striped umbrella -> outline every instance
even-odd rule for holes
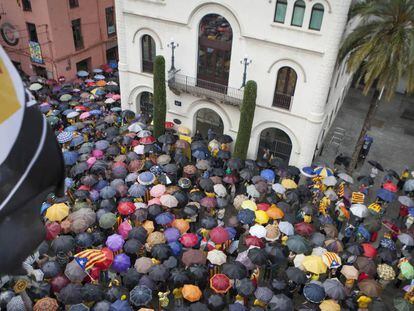
[[[57,139],[59,143],[66,143],[71,141],[73,137],[73,132],[62,131],[62,132],[57,135]]]
[[[333,170],[327,167],[323,166],[318,166],[320,167],[315,168],[314,173],[319,176],[325,178],[329,176],[333,176],[334,175]]]

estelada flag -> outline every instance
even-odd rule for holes
[[[353,192],[352,195],[351,202],[354,204],[363,204],[365,199],[365,195],[363,193],[359,192]]]
[[[0,178],[0,246],[2,250],[0,254],[0,275],[20,273],[20,269],[25,258],[29,256],[43,240],[45,236],[45,230],[41,219],[40,208],[47,195],[53,192],[59,195],[63,195],[64,166],[61,152],[53,132],[49,127],[45,118],[38,110],[33,97],[25,88],[16,70],[4,51],[0,46]]]
[[[88,249],[78,253],[73,257],[75,257],[75,261],[79,264],[82,269],[86,271],[92,269],[97,263],[101,263],[105,261],[106,261],[106,257],[103,251],[98,249]]]

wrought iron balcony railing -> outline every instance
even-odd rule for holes
[[[243,91],[239,89],[232,88],[227,86],[187,76],[175,73],[171,73],[169,77],[168,84],[170,88],[177,91],[182,92],[188,93],[199,97],[203,97],[207,99],[218,101],[225,104],[229,104],[237,106],[241,105],[243,97]]]

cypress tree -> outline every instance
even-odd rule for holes
[[[257,85],[255,81],[250,80],[246,84],[244,91],[243,99],[240,116],[239,127],[234,152],[234,157],[242,159],[246,159],[249,145],[256,104],[257,90]]]
[[[155,58],[153,74],[153,87],[154,91],[153,98],[153,116],[154,132],[154,136],[157,138],[162,135],[165,131],[166,111],[166,94],[165,71],[165,61],[164,57],[159,55]]]

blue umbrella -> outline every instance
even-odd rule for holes
[[[244,209],[240,211],[239,212],[237,216],[238,221],[242,223],[243,224],[253,224],[253,223],[255,219],[255,214],[252,210],[248,209]]]
[[[78,77],[86,77],[90,74],[86,71],[82,70],[80,71],[78,71],[77,74]]]
[[[225,228],[227,231],[229,235],[229,240],[233,240],[235,237],[237,233],[236,229],[232,227],[225,227]]]
[[[109,181],[104,180],[99,180],[94,186],[93,188],[96,190],[101,191],[106,185],[107,187],[109,183],[107,182]]]
[[[106,150],[110,145],[110,143],[106,140],[100,140],[95,143],[95,148],[99,150]]]
[[[75,164],[79,156],[77,152],[73,151],[67,151],[63,152],[63,157],[65,165],[66,165],[70,166]]]
[[[46,202],[43,202],[42,204],[40,213],[42,214],[52,205]]]
[[[70,146],[75,147],[81,145],[83,142],[84,144],[84,137],[82,136],[77,136],[73,138],[70,144]]]
[[[176,241],[168,243],[168,245],[170,248],[174,256],[179,256],[181,254],[182,250],[182,244]]]
[[[310,177],[311,178],[316,176],[317,175],[312,167],[308,166],[309,167],[304,167],[300,170],[302,174],[303,175],[307,177]]]
[[[371,236],[370,232],[362,225],[360,225],[359,227],[358,225],[357,233],[358,233],[362,236],[363,236],[364,239],[369,240],[370,240]]]
[[[76,126],[74,126],[72,125],[67,127],[63,130],[69,132],[74,132],[78,130]]]
[[[104,80],[105,78],[105,76],[101,74],[96,74],[94,77],[95,80]]]
[[[102,112],[99,110],[95,110],[97,109],[89,111],[90,114],[93,115],[102,115]]]
[[[150,302],[152,299],[152,290],[148,287],[144,285],[138,285],[133,288],[130,293],[130,300],[136,307],[143,306]]]
[[[57,141],[60,143],[66,143],[72,140],[73,136],[73,134],[74,133],[70,132],[63,131],[57,135]]]
[[[39,106],[39,110],[43,113],[44,113],[48,112],[51,108],[52,107],[48,104],[44,104]]]
[[[383,201],[390,202],[394,201],[396,196],[395,195],[394,193],[388,190],[384,189],[379,189],[376,194],[377,197],[383,200]]]
[[[105,186],[100,192],[100,194],[101,198],[105,199],[109,199],[113,198],[116,194],[116,190],[113,187],[109,186]]]
[[[110,305],[110,311],[133,311],[132,307],[130,306],[126,300],[121,300],[119,299]]]
[[[207,159],[208,157],[208,152],[207,152],[203,149],[196,149],[192,154],[194,158],[201,160],[202,159]]]
[[[395,242],[392,239],[384,238],[380,240],[380,246],[384,248],[390,249],[390,250],[394,251],[396,250],[396,246]]]
[[[260,176],[264,178],[267,182],[273,182],[275,178],[275,174],[273,170],[269,169],[266,169],[261,171]]]
[[[67,115],[72,112],[75,112],[75,110],[71,109],[67,109],[63,111],[62,114],[66,116]]]
[[[136,198],[145,196],[146,188],[145,186],[137,183],[134,184],[129,187],[128,191],[129,195]]]
[[[103,70],[99,68],[95,68],[94,70],[93,68],[93,73],[98,74],[100,74],[104,71]]]
[[[165,212],[156,216],[155,220],[157,224],[162,225],[166,225],[170,223],[174,220],[174,216],[170,213],[169,212]]]
[[[66,177],[64,181],[65,187],[65,189],[71,188],[74,184],[75,183],[73,179],[68,177]]]
[[[314,303],[318,304],[325,299],[325,291],[323,287],[316,283],[309,283],[304,287],[303,292],[304,295],[307,300]]]
[[[143,185],[148,185],[152,184],[155,180],[155,175],[152,173],[147,171],[142,173],[138,176],[138,182]]]
[[[229,311],[245,311],[247,310],[245,306],[243,304],[239,303],[234,303],[229,305]]]

